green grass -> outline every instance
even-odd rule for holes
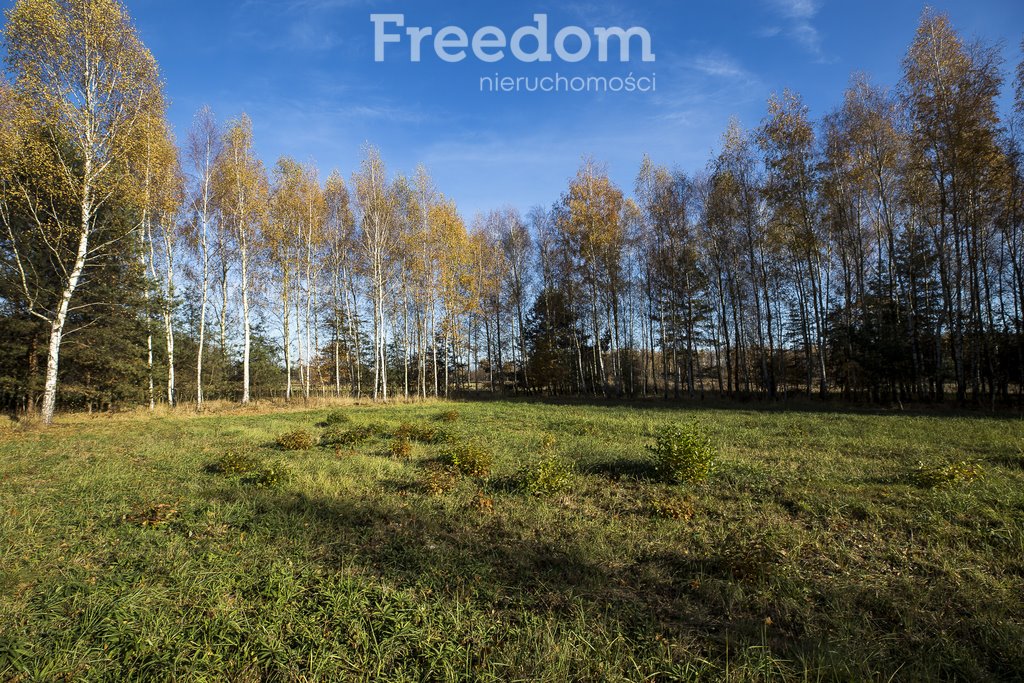
[[[280,435],[303,428],[319,434],[329,412],[142,418],[66,418],[49,430],[8,431],[0,436],[0,680],[689,680],[693,679],[908,680],[1007,680],[1024,678],[1024,423],[1012,419],[786,411],[649,409],[496,402],[458,405],[458,419],[443,426],[450,437],[490,450],[495,458],[488,478],[460,476],[454,489],[440,493],[429,485],[451,444],[411,442],[411,458],[392,458],[388,434],[288,453],[274,445]],[[660,427],[696,422],[720,452],[713,477],[696,485],[659,484],[647,447]],[[346,431],[363,425],[436,427],[445,404],[347,408]],[[528,495],[516,482],[524,468],[554,457],[574,467],[571,487],[548,495]],[[284,475],[266,482],[209,468],[230,452],[251,455],[263,469]],[[962,462],[980,464],[982,476],[929,487],[918,473]]]

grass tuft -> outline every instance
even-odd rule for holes
[[[970,483],[983,477],[985,473],[983,466],[978,462],[959,461],[931,467],[920,462],[911,475],[913,480],[921,488],[947,488]]]
[[[215,462],[207,466],[207,471],[211,473],[231,476],[245,474],[252,472],[260,468],[261,464],[261,460],[253,455],[234,451],[230,451]]]
[[[317,445],[318,441],[317,437],[312,433],[305,429],[299,429],[279,435],[276,441],[277,446],[283,450],[288,451],[303,451],[312,449]]]
[[[352,420],[348,411],[337,409],[327,413],[321,425],[326,428],[349,424]]]
[[[444,461],[453,469],[466,476],[482,478],[489,476],[493,461],[493,453],[485,447],[473,442],[463,442],[448,445],[443,452]]]
[[[406,460],[411,457],[413,448],[410,440],[404,438],[400,438],[391,442],[388,447],[388,453],[391,457],[402,460]]]
[[[536,496],[545,496],[563,493],[570,489],[574,481],[575,469],[572,464],[553,458],[547,458],[526,467],[520,472],[518,478],[521,489],[529,495]]]

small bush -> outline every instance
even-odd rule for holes
[[[655,443],[647,448],[655,455],[655,470],[661,480],[670,483],[688,482],[693,483],[707,479],[713,472],[715,459],[717,454],[709,438],[694,425],[687,427],[672,426],[661,429],[655,436]]]
[[[320,442],[322,446],[333,446],[336,448],[340,446],[346,446],[351,445],[351,438],[349,435],[350,430],[339,425],[333,425],[328,427],[321,433]]]
[[[520,475],[520,484],[523,490],[530,495],[537,496],[551,495],[564,492],[571,487],[575,470],[571,464],[552,459],[547,459],[523,469]]]
[[[457,471],[467,476],[483,478],[489,474],[493,459],[492,452],[474,443],[459,443],[450,445],[445,451],[444,455],[448,464]]]
[[[290,479],[290,472],[282,465],[279,464],[260,468],[249,476],[243,479],[244,483],[261,488],[278,488]]]
[[[396,438],[409,440],[429,445],[433,445],[444,443],[448,437],[447,433],[437,428],[425,425],[417,425],[410,423],[404,423],[393,433]]]
[[[283,434],[277,438],[276,443],[281,449],[289,451],[301,451],[308,450],[317,445],[317,439],[309,430],[300,429]]]
[[[557,440],[554,435],[547,433],[541,437],[540,450],[543,452],[552,452],[557,444]]]
[[[917,485],[926,488],[944,488],[969,483],[984,476],[982,464],[975,462],[960,461],[938,466],[927,466],[920,462],[913,474],[913,479]]]
[[[409,459],[412,454],[412,444],[410,440],[402,438],[401,439],[397,439],[390,444],[388,450],[390,456],[399,459]]]
[[[438,445],[446,443],[452,444],[459,441],[458,435],[454,432],[448,429],[434,429],[429,441],[425,440],[420,441],[429,445]]]
[[[416,425],[407,422],[401,424],[393,433],[394,438],[401,439],[411,439],[414,434],[418,433],[419,429]]]
[[[672,496],[654,496],[646,501],[644,508],[646,513],[651,516],[664,519],[687,520],[691,519],[695,513],[693,506],[688,501]]]
[[[332,428],[327,430],[323,435],[321,441],[324,445],[335,446],[354,446],[380,436],[387,432],[386,428],[376,423],[358,426],[348,429]]]
[[[323,422],[324,427],[330,427],[347,424],[351,423],[351,418],[347,412],[342,410],[333,410],[327,414]]]
[[[261,465],[261,461],[256,457],[251,455],[233,452],[228,452],[217,461],[207,467],[207,471],[218,474],[233,475],[246,474],[258,470]]]
[[[442,412],[437,417],[438,421],[446,423],[451,423],[455,422],[459,420],[460,415],[458,411],[453,409]]]

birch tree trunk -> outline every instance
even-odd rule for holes
[[[46,425],[52,424],[55,411],[60,349],[70,302],[77,288],[87,258],[92,212],[90,188],[86,187],[81,208],[82,216],[82,225],[75,263],[63,290],[58,309],[51,326],[42,404],[42,419]]]
[[[247,242],[243,231],[240,243],[240,256],[243,323],[243,383],[241,404],[246,405],[250,403],[250,360],[251,338],[248,266],[248,255]]]
[[[152,325],[150,313],[151,292],[148,283],[144,291],[147,339],[147,379],[148,383],[147,394],[150,412],[155,411],[155,393]],[[152,264],[146,259],[146,252],[151,251],[147,242],[150,238],[150,233],[147,214],[144,209],[141,229],[139,233],[140,239],[140,258],[143,274],[148,276]]]
[[[166,267],[165,296],[163,311],[165,330],[168,374],[167,389],[168,404],[173,407],[176,403],[174,330],[173,325],[173,302],[175,294],[174,281],[174,261],[173,226],[164,225],[163,243],[165,250]]]
[[[197,390],[196,398],[197,410],[201,410],[203,405],[203,385],[202,380],[204,347],[205,349],[206,320],[209,292],[209,257],[207,231],[207,220],[205,214],[202,219],[200,244],[202,267],[202,277],[200,315],[197,349],[196,382]]]

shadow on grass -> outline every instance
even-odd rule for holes
[[[669,399],[652,397],[644,399],[583,397],[474,396],[469,402],[485,403],[490,401],[561,406],[578,406],[609,409],[630,408],[649,410],[708,412],[743,412],[871,415],[875,416],[894,415],[924,417],[972,418],[1018,420],[1024,419],[1024,408],[1016,402],[999,406],[994,410],[987,404],[961,406],[953,402],[935,403],[878,404],[865,401],[849,401],[836,396],[825,399],[807,397],[803,395],[787,398],[770,399],[762,396],[719,397],[709,394],[705,397]]]
[[[626,479],[633,479],[639,481],[659,481],[658,474],[653,463],[646,460],[621,458],[611,461],[607,461],[588,464],[580,469],[581,473],[602,476],[613,480]]]
[[[989,457],[985,462],[1012,470],[1024,470],[1024,455],[1016,454],[1007,454]]]
[[[352,565],[396,587],[413,590],[433,600],[470,601],[482,609],[529,614],[568,622],[581,612],[594,626],[646,641],[656,637],[692,643],[716,661],[726,661],[749,648],[768,645],[774,655],[813,666],[840,667],[836,671],[863,672],[887,669],[950,674],[952,678],[973,678],[997,672],[997,678],[1024,671],[1024,649],[1014,644],[1014,629],[979,644],[974,631],[992,619],[1011,616],[995,596],[982,601],[988,614],[967,621],[952,632],[917,641],[872,642],[878,650],[864,660],[863,639],[878,636],[874,627],[858,630],[850,625],[861,622],[897,629],[909,611],[924,623],[952,608],[969,610],[970,600],[958,598],[953,585],[944,583],[933,600],[913,596],[911,578],[857,579],[807,576],[795,571],[796,553],[786,540],[753,531],[737,532],[700,554],[661,547],[607,565],[593,549],[593,539],[571,524],[542,536],[537,529],[492,512],[476,510],[454,498],[403,497],[391,503],[374,491],[351,498],[322,498],[278,491],[252,492],[230,489],[213,494],[224,502],[245,505],[253,532],[266,533],[268,542],[299,546],[305,558],[331,573]],[[932,658],[934,648],[959,647],[968,642],[978,643],[961,669],[949,658],[938,670]],[[803,613],[786,595],[813,595],[819,607]],[[610,472],[637,475],[636,463],[621,462]],[[393,490],[416,491],[413,483],[395,480]],[[765,612],[777,619],[769,633],[765,628]],[[827,636],[838,628],[845,635]]]
[[[291,542],[307,539],[311,547],[323,544],[316,554],[326,570],[336,569],[354,561],[368,571],[399,586],[426,588],[434,595],[464,596],[468,593],[480,604],[569,617],[580,605],[596,619],[611,619],[629,635],[677,634],[694,629],[723,649],[729,643],[761,638],[757,618],[725,620],[712,605],[688,599],[692,581],[713,571],[723,580],[732,576],[722,558],[688,558],[679,554],[642,560],[614,570],[589,557],[586,538],[573,538],[570,532],[559,542],[539,537],[528,529],[513,528],[494,515],[466,509],[465,514],[453,515],[441,506],[422,505],[389,507],[371,499],[348,500],[311,498],[303,495],[267,492],[249,501],[256,506],[256,516],[286,514],[288,530],[276,526],[267,530]],[[216,495],[225,503],[246,502],[246,491],[223,490]],[[420,486],[411,480],[388,481],[387,490],[417,492]],[[510,488],[515,480],[495,481],[493,485]]]
[[[517,474],[490,478],[487,483],[487,490],[492,493],[511,495],[525,495],[523,475]]]

